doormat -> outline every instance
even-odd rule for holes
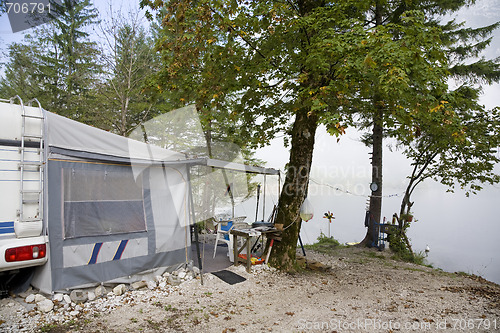
[[[225,282],[232,285],[238,283],[242,282],[246,280],[245,278],[239,275],[227,270],[223,270],[219,271],[210,273],[216,276]]]

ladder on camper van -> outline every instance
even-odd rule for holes
[[[44,145],[44,121],[43,110],[39,101],[36,98],[27,103],[30,107],[32,102],[36,102],[38,106],[38,111],[36,114],[32,113],[28,113],[22,100],[18,95],[10,100],[12,104],[16,98],[19,100],[22,109],[21,120],[21,141],[19,150],[20,156],[19,168],[20,172],[20,189],[19,222],[25,225],[21,228],[26,231],[16,236],[21,237],[38,236],[41,229],[43,214],[43,185],[44,155],[43,151]],[[25,209],[33,206],[37,207],[36,214],[30,214],[31,216],[27,216]],[[36,172],[38,175],[37,179],[27,179],[27,172],[31,173]],[[39,226],[27,227],[28,225],[23,223],[33,223]],[[28,182],[32,183],[36,182],[38,186],[27,186]],[[31,158],[27,158],[28,153]],[[32,153],[35,149],[35,154]]]

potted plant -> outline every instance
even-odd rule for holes
[[[413,214],[411,213],[405,213],[400,216],[400,219],[404,221],[405,222],[412,222],[413,220]]]

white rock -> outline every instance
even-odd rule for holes
[[[40,294],[36,294],[35,297],[35,299],[34,299],[36,303],[42,302],[42,301],[46,300],[46,297]]]
[[[157,287],[157,285],[155,281],[149,280],[151,281],[147,281],[147,287],[151,290]]]
[[[139,281],[132,283],[131,286],[133,289],[137,290],[147,286],[147,283],[144,281]]]
[[[178,275],[178,276],[180,279],[184,279],[186,276],[186,272],[184,271],[180,271]]]
[[[165,281],[163,281],[159,283],[159,287],[162,289],[166,289],[165,288],[167,284]]]
[[[90,291],[88,293],[88,300],[91,301],[95,300],[96,298],[96,296],[94,292]]]
[[[64,294],[63,299],[66,304],[70,304],[71,303],[71,299],[69,295],[65,295]]]
[[[58,302],[62,302],[63,298],[63,294],[59,293],[57,294],[55,294],[53,298],[53,300]]]
[[[164,278],[168,278],[171,274],[169,272],[165,272],[163,275]]]
[[[55,321],[61,322],[64,318],[62,317],[64,316],[56,315],[55,315],[51,318]]]
[[[52,310],[54,305],[52,301],[47,299],[46,299],[37,303],[38,309],[42,312],[46,313],[51,311]]]
[[[35,300],[35,295],[33,294],[31,294],[27,296],[25,300],[26,303],[33,303]]]
[[[94,292],[96,297],[101,297],[107,293],[106,288],[103,286],[101,285],[97,287]]]
[[[86,291],[78,289],[74,290],[72,290],[70,294],[70,299],[71,297],[72,302],[77,303],[82,303],[87,301],[88,297],[88,295]]]
[[[78,315],[79,313],[79,311],[72,311],[68,314],[73,317],[74,317]]]
[[[119,284],[121,285],[117,285],[113,290],[114,295],[119,296],[121,296],[126,290],[126,286],[123,284]]]

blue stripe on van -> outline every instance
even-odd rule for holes
[[[6,234],[13,233],[15,232],[14,227],[14,221],[11,221],[7,222],[0,222],[0,234]]]

